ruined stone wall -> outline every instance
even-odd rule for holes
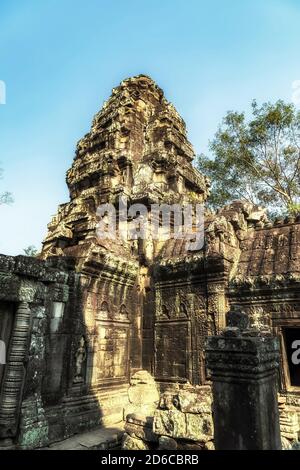
[[[140,312],[136,281],[136,267],[129,263],[125,267],[113,259],[107,260],[100,279],[92,273],[92,268],[85,267],[85,272],[79,273],[74,272],[74,261],[57,259],[43,261],[25,257],[12,257],[0,256],[0,263],[0,339],[6,342],[7,350],[7,363],[0,366],[0,446],[19,446],[23,448],[39,447],[102,423],[109,424],[122,420],[124,407],[127,402],[127,386],[131,374],[141,367],[141,357]]]
[[[163,93],[149,77],[139,76],[124,81],[113,92],[111,97],[94,119],[90,131],[78,144],[73,164],[66,177],[70,193],[70,202],[60,205],[57,213],[50,222],[41,257],[47,260],[46,264],[25,259],[25,267],[40,263],[35,282],[50,292],[38,307],[31,305],[27,315],[26,334],[33,348],[24,350],[25,365],[22,382],[18,382],[18,398],[15,413],[15,427],[10,436],[25,448],[44,444],[97,424],[121,419],[122,411],[127,399],[127,387],[131,375],[142,366],[142,357],[151,365],[153,361],[153,330],[151,323],[154,317],[154,294],[150,287],[149,262],[159,248],[147,243],[134,243],[123,240],[98,240],[95,231],[97,222],[96,209],[100,203],[115,202],[120,195],[128,197],[131,203],[142,201],[147,205],[151,202],[169,202],[183,200],[191,192],[203,201],[207,193],[207,181],[192,166],[193,150],[186,138],[185,124],[175,109],[164,97]],[[62,259],[65,264],[65,285],[44,285],[41,271],[48,273],[49,267],[59,265]],[[150,322],[149,350],[143,347],[143,328],[147,331],[147,322]],[[24,269],[21,275],[25,283],[33,275]],[[5,384],[7,367],[1,373],[1,382]],[[6,337],[12,327],[6,322]],[[148,312],[149,294],[153,300]],[[6,400],[8,392],[2,391],[2,398]],[[12,321],[9,312],[2,316]],[[2,295],[11,294],[10,286]],[[4,304],[5,311],[14,307]],[[11,258],[10,264],[19,263]],[[7,269],[11,276],[12,267]]]
[[[159,394],[159,388],[151,375],[147,372],[142,370],[133,375],[128,392],[130,404],[124,409],[125,431],[123,439],[122,448],[126,450],[198,450],[214,450],[213,437],[212,402],[210,386],[197,386],[173,384],[170,388]]]
[[[138,370],[145,369],[153,375],[162,392],[173,387],[205,386],[209,380],[205,363],[204,346],[207,335],[218,334],[226,325],[226,315],[230,308],[237,308],[248,313],[253,326],[272,329],[281,339],[281,418],[287,434],[298,434],[295,422],[299,423],[300,387],[291,376],[285,341],[288,328],[300,328],[299,270],[300,240],[300,217],[270,223],[264,211],[259,207],[236,201],[215,213],[205,212],[205,245],[194,252],[189,250],[184,239],[153,240],[150,234],[145,240],[99,239],[96,235],[97,218],[96,211],[100,203],[112,203],[117,210],[119,196],[126,197],[129,205],[142,202],[148,210],[153,203],[205,203],[209,193],[209,181],[192,166],[194,151],[187,138],[185,123],[157,85],[148,77],[141,75],[123,81],[95,117],[90,130],[78,143],[73,163],[67,174],[70,201],[61,205],[49,224],[40,260],[0,256],[0,326],[3,337],[10,345],[8,365],[0,368],[0,438],[27,447],[43,445],[100,423],[109,423],[122,418],[123,409],[128,403],[127,389],[131,378]]]
[[[50,339],[49,329],[55,320],[55,312],[63,310],[69,298],[69,275],[66,266],[59,262],[56,267],[38,260],[20,256],[16,258],[0,255],[0,283],[1,339],[5,339],[7,352],[6,365],[1,365],[0,398],[0,444],[9,446],[19,444],[25,447],[33,447],[42,445],[48,441],[48,423],[46,417],[46,403],[43,399],[43,384],[47,374],[47,345]],[[52,358],[56,352],[52,344]],[[59,371],[61,366],[57,361],[56,365]],[[64,374],[61,370],[61,379]]]
[[[291,364],[290,335],[295,339],[300,338],[300,266],[299,262],[300,254],[300,216],[293,218],[279,219],[272,223],[268,223],[254,227],[248,232],[247,237],[241,244],[241,254],[235,275],[229,284],[228,297],[231,305],[243,311],[248,314],[252,325],[259,328],[269,328],[279,338],[281,347],[280,374],[278,386],[280,393],[280,415],[282,436],[286,439],[292,441],[296,441],[300,430],[300,378],[298,366]]]
[[[155,274],[155,316],[154,331],[155,339],[154,362],[154,374],[157,380],[163,386],[169,383],[185,383],[202,384],[206,381],[203,351],[205,339],[210,330],[215,331],[215,322],[213,317],[209,317],[207,310],[206,282],[203,271],[203,259],[187,262],[180,266],[170,260],[166,265],[157,267]]]
[[[69,320],[72,324],[72,344],[79,345],[81,337],[85,338],[91,359],[85,364],[93,396],[101,400],[101,409],[108,408],[107,414],[115,414],[116,404],[106,407],[106,399],[100,399],[105,391],[123,393],[133,373],[142,367],[157,374],[159,380],[203,383],[205,379],[203,357],[199,358],[202,353],[206,329],[201,323],[201,314],[203,322],[204,297],[197,302],[197,296],[191,293],[180,301],[181,293],[175,294],[180,306],[172,320],[173,338],[169,326],[160,315],[160,304],[154,262],[164,248],[164,242],[148,240],[97,239],[95,230],[97,222],[96,209],[100,203],[111,203],[117,206],[119,196],[126,196],[130,204],[142,202],[148,209],[152,203],[165,203],[204,202],[210,189],[207,179],[191,166],[194,152],[186,136],[185,123],[154,82],[145,75],[123,81],[113,92],[111,97],[95,117],[90,131],[78,144],[73,164],[66,177],[70,192],[70,202],[60,206],[49,225],[41,256],[46,259],[63,257],[72,260],[77,284],[74,288],[75,305],[71,304]],[[67,397],[64,406],[82,407],[83,397],[89,392],[83,385],[73,384],[75,348],[72,352],[69,370]],[[167,359],[176,349],[176,340],[184,338],[184,343],[174,359],[173,364],[167,371],[161,357],[163,346]],[[184,269],[179,282],[187,286]],[[198,344],[194,343],[197,333],[202,329]],[[165,293],[171,297],[175,291],[171,290]],[[51,386],[47,398],[51,401]],[[71,399],[76,390],[78,397]],[[55,352],[51,361],[55,362]]]
[[[155,347],[154,351],[155,363],[154,373],[158,381],[170,383],[189,381],[194,384],[204,384],[208,380],[203,351],[203,346],[207,335],[218,333],[225,327],[227,311],[234,309],[245,312],[249,316],[251,325],[256,328],[267,329],[280,338],[281,348],[281,363],[278,387],[280,393],[282,434],[287,439],[296,439],[300,429],[299,410],[299,386],[296,368],[291,373],[290,354],[286,341],[286,335],[291,334],[300,338],[299,270],[300,242],[299,235],[300,217],[278,219],[274,223],[269,221],[264,210],[249,204],[236,201],[220,210],[217,214],[206,215],[205,224],[205,246],[200,253],[188,253],[182,246],[176,247],[173,242],[167,243],[156,263],[154,272],[156,305],[155,312]],[[176,325],[180,322],[181,327],[177,333]],[[183,311],[187,313],[185,321],[182,314]],[[191,363],[191,370],[186,366]],[[185,330],[185,324],[190,325]]]

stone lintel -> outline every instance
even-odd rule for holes
[[[231,377],[236,380],[240,379],[242,381],[254,378],[254,380],[262,379],[267,376],[276,372],[279,364],[279,346],[278,339],[270,336],[251,337],[243,335],[235,337],[213,336],[208,338],[207,343],[206,352],[207,366],[213,376],[221,380],[227,380]]]

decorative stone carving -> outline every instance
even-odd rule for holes
[[[188,314],[186,305],[182,302],[181,304],[180,302],[180,312],[179,312],[181,316],[186,317],[188,317]]]
[[[105,319],[109,318],[111,315],[109,308],[109,306],[107,302],[106,301],[102,301],[100,305],[100,309],[99,314],[100,312],[100,318]]]
[[[40,443],[47,433],[50,442],[99,423],[101,419],[120,420],[124,409],[132,413],[137,413],[138,403],[129,403],[127,390],[131,374],[143,368],[153,374],[162,387],[205,384],[208,379],[205,364],[204,345],[207,336],[221,333],[226,326],[226,314],[231,307],[238,306],[248,315],[252,326],[271,329],[278,335],[284,336],[284,328],[299,325],[300,302],[299,297],[300,216],[278,220],[274,223],[268,221],[264,210],[252,204],[236,201],[220,209],[216,214],[205,210],[205,246],[197,251],[187,250],[186,240],[171,239],[124,240],[117,234],[116,239],[100,239],[96,234],[97,222],[96,209],[100,204],[111,203],[116,207],[120,195],[126,196],[129,204],[142,203],[149,208],[152,203],[185,204],[191,202],[205,203],[209,193],[210,181],[193,167],[194,151],[187,138],[185,123],[157,85],[147,76],[141,75],[125,80],[114,89],[110,98],[95,116],[90,131],[78,143],[74,160],[67,174],[70,201],[60,206],[49,224],[40,259],[0,256],[0,301],[13,303],[11,310],[16,317],[9,347],[9,356],[2,382],[0,402],[0,437],[16,436],[22,396],[28,411],[36,406],[36,422],[26,417],[26,426],[42,427],[44,434],[35,440]],[[161,427],[171,427],[172,411],[192,416],[196,405],[191,401],[183,413],[173,396],[161,410]],[[281,393],[288,393],[289,404],[299,408],[298,392],[290,389],[283,340],[281,366]],[[190,416],[184,419],[179,415],[178,426],[184,420],[185,435],[196,436],[195,426],[203,430],[205,420]],[[153,417],[157,403],[150,403],[145,384],[140,384],[141,393],[136,395],[145,398],[143,413]],[[51,307],[60,303],[58,320],[53,318]],[[35,343],[34,354],[28,353],[27,342],[31,339]],[[210,441],[200,448],[212,448]],[[30,309],[38,314],[31,319]],[[136,419],[130,429],[138,425]]]
[[[74,383],[83,382],[84,382],[85,378],[85,367],[87,356],[87,354],[86,341],[84,337],[81,337],[78,348],[76,352],[75,363],[75,368],[76,368],[75,372]]]
[[[247,449],[281,449],[277,397],[277,372],[279,357],[279,342],[269,334],[264,335],[253,328],[239,329],[244,322],[242,314],[231,312],[231,323],[235,315],[238,319],[236,326],[226,327],[222,335],[207,338],[206,356],[207,364],[210,371],[213,385],[213,401],[216,449],[242,450]]]
[[[49,231],[45,239],[42,256],[46,258],[50,254],[66,254],[73,251],[74,242],[78,237],[81,242],[94,236],[96,225],[96,215],[93,208],[101,203],[115,201],[118,195],[125,194],[131,197],[133,202],[150,200],[156,202],[179,202],[185,200],[185,193],[202,203],[209,193],[209,181],[195,169],[191,163],[194,156],[194,151],[186,136],[185,123],[174,108],[165,98],[162,91],[149,77],[141,75],[123,81],[114,91],[112,95],[100,112],[96,114],[89,133],[78,143],[74,163],[66,175],[72,201],[60,206],[57,214],[48,226]],[[152,261],[153,248],[149,238],[144,247],[146,260]],[[181,181],[182,190],[179,192],[175,180]],[[118,244],[110,248],[117,251],[121,249]],[[132,250],[136,253],[135,241]]]
[[[8,357],[3,380],[0,407],[0,437],[11,437],[16,436],[18,424],[18,415],[21,404],[21,397],[22,389],[25,377],[25,364],[29,349],[30,327],[30,320],[31,312],[27,302],[23,301],[19,304],[16,314],[15,323],[13,328]]]
[[[120,308],[120,311],[119,312],[122,318],[127,319],[128,319],[128,313],[126,307],[125,303],[124,305],[123,303]]]
[[[170,318],[170,314],[168,309],[166,305],[163,304],[161,309],[161,313],[164,318],[168,318],[168,319]]]

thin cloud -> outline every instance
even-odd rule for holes
[[[6,104],[6,86],[4,81],[0,80],[0,104]]]
[[[293,91],[292,96],[292,101],[296,106],[300,106],[300,80],[296,80],[292,82],[292,87]]]

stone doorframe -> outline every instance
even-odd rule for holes
[[[26,372],[26,358],[28,357],[31,332],[31,311],[29,305],[33,301],[36,292],[37,286],[34,282],[26,280],[22,280],[16,276],[7,276],[7,282],[5,291],[8,295],[1,294],[0,301],[15,303],[15,316],[7,354],[7,359],[3,377],[0,399],[0,439],[14,437],[17,433],[19,418]]]

